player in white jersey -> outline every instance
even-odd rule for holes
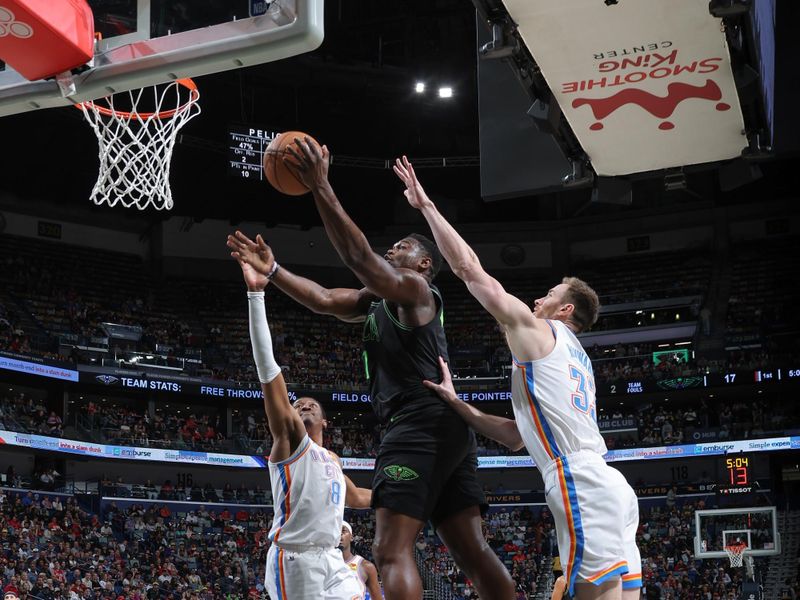
[[[343,521],[341,533],[340,546],[344,560],[350,569],[356,574],[361,586],[361,593],[360,600],[382,600],[382,593],[377,570],[374,564],[361,556],[357,555],[352,552],[353,531],[351,525]]]
[[[371,490],[357,487],[343,474],[339,457],[322,447],[323,432],[327,424],[322,406],[315,399],[303,397],[291,405],[283,375],[274,358],[264,299],[264,291],[269,278],[258,273],[232,253],[241,266],[248,293],[250,334],[254,358],[264,397],[264,404],[273,440],[269,458],[269,468],[275,512],[269,538],[272,544],[268,552],[265,585],[271,600],[356,600],[361,597],[358,579],[344,561],[338,548],[345,504],[354,508],[370,508]]]
[[[512,398],[515,420],[486,414],[460,400],[454,391],[447,367],[440,358],[443,375],[442,384],[425,383],[438,392],[476,431],[515,450],[525,446],[542,473],[547,503],[555,519],[559,550],[570,595],[580,600],[634,599],[641,594],[641,560],[634,536],[638,527],[638,503],[634,492],[620,472],[606,464],[602,456],[608,451],[596,423],[595,388],[591,363],[575,335],[595,323],[600,308],[596,293],[583,281],[569,276],[534,302],[533,312],[525,303],[505,291],[499,282],[485,272],[474,252],[437,210],[420,185],[406,157],[396,163],[395,172],[406,185],[405,194],[411,206],[420,210],[431,228],[438,247],[456,275],[465,282],[470,292],[500,324],[513,356]]]

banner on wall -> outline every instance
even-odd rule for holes
[[[212,466],[251,468],[265,468],[267,464],[267,457],[206,452],[199,452],[184,450],[109,445],[31,434],[0,430],[0,445],[7,445],[107,459],[121,459],[176,463],[189,463]]]
[[[241,455],[183,450],[109,445],[31,434],[0,430],[0,445],[6,445],[107,459],[122,459],[246,468],[266,468],[268,457],[255,455]],[[629,448],[609,451],[604,457],[607,462],[676,458],[689,458],[693,456],[707,456],[741,452],[764,452],[800,449],[800,436],[774,438],[646,448]],[[478,469],[506,468],[532,468],[536,465],[529,455],[514,456],[490,456],[478,457]],[[374,470],[375,458],[340,457],[344,470]]]
[[[224,400],[250,400],[259,405],[263,397],[258,382],[239,382],[214,380],[182,374],[154,373],[131,369],[79,365],[77,371],[72,363],[0,351],[0,371],[5,370],[110,389],[157,394],[159,398],[167,399],[173,395],[185,395]],[[597,397],[621,395],[637,395],[667,390],[672,391],[700,387],[727,387],[745,385],[767,386],[786,384],[797,385],[800,381],[800,364],[797,368],[782,369],[780,368],[724,372],[657,380],[653,379],[618,380],[597,383]],[[370,405],[370,395],[364,391],[325,388],[321,389],[290,385],[289,395],[292,400],[302,396],[311,396],[324,403],[362,405]],[[510,389],[466,390],[462,388],[475,384],[470,380],[456,380],[455,384],[460,398],[467,402],[511,402]]]
[[[7,370],[14,371],[30,375],[75,382],[79,381],[79,374],[72,363],[53,361],[47,361],[38,357],[31,356],[0,351],[0,370]]]

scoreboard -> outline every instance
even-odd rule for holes
[[[718,495],[731,496],[744,496],[754,492],[756,485],[756,480],[754,475],[753,462],[750,455],[742,453],[728,454],[719,459],[719,473],[716,490]]]
[[[229,128],[228,149],[229,174],[234,177],[256,181],[260,181],[264,179],[262,163],[264,152],[269,144],[276,136],[277,132],[246,126],[233,125]]]

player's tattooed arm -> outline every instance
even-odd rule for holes
[[[283,267],[279,266],[269,245],[258,234],[253,241],[240,231],[236,231],[234,235],[228,235],[227,244],[233,257],[246,263],[263,275],[269,277],[269,281],[293,299],[316,313],[331,315],[347,322],[363,322],[371,302],[377,298],[366,289],[327,288],[311,280],[296,274]]]
[[[504,417],[487,414],[461,400],[458,396],[454,388],[448,366],[440,356],[439,361],[443,381],[439,384],[426,380],[422,382],[426,387],[434,391],[471,427],[478,433],[488,438],[492,439],[514,451],[521,449],[524,445],[515,421]]]

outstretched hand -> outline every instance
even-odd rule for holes
[[[441,356],[438,358],[440,369],[442,373],[442,382],[437,384],[429,380],[425,380],[422,382],[425,387],[434,391],[444,400],[449,403],[455,403],[460,402],[453,385],[449,369],[447,364]]]
[[[263,290],[268,283],[267,276],[273,268],[275,261],[271,248],[266,244],[260,234],[256,236],[256,241],[252,240],[240,231],[236,230],[235,234],[227,236],[227,245],[231,250],[231,256],[236,259],[242,269],[244,280],[250,291]]]
[[[326,145],[319,147],[307,136],[302,140],[296,137],[293,144],[286,145],[285,150],[292,156],[283,158],[284,163],[297,178],[312,191],[327,183],[330,158],[330,153]]]
[[[405,155],[404,157],[396,159],[393,170],[401,181],[406,185],[405,196],[412,207],[420,210],[426,206],[432,203],[417,178],[413,167]]]

